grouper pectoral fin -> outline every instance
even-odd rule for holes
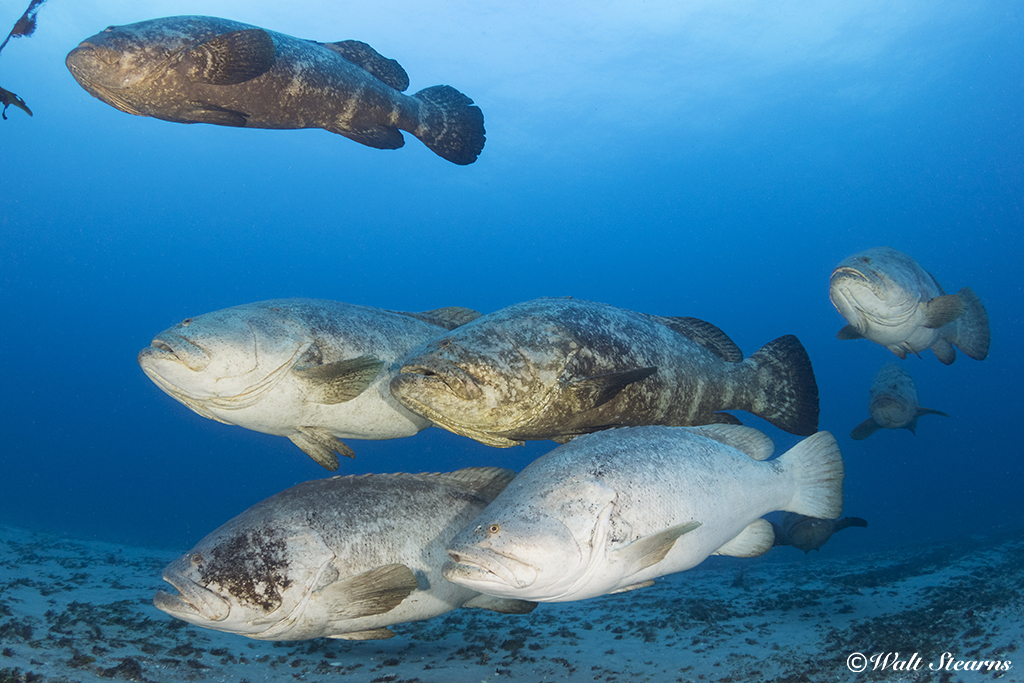
[[[702,526],[700,522],[693,521],[668,528],[664,530],[641,538],[613,552],[612,556],[615,561],[626,563],[627,568],[624,575],[633,574],[653,565],[662,560],[680,537]]]
[[[370,355],[364,355],[353,359],[348,359],[322,365],[295,368],[291,371],[303,381],[307,396],[313,402],[328,405],[333,405],[354,399],[367,389],[377,376],[385,362]]]
[[[329,638],[360,641],[388,639],[394,637],[394,632],[387,628],[382,627],[380,628],[372,629],[361,631],[331,635],[327,636]]]
[[[851,340],[863,338],[863,335],[853,326],[848,324],[839,330],[837,334],[837,339],[842,340]]]
[[[537,603],[523,600],[495,597],[481,594],[466,602],[462,606],[468,608],[475,608],[484,609],[504,614],[526,614],[531,612],[536,608]]]
[[[317,601],[331,606],[330,611],[331,618],[327,627],[336,622],[339,629],[346,621],[362,617],[384,614],[397,606],[418,588],[418,581],[410,568],[402,564],[390,564],[350,577],[338,580],[315,593]]]
[[[174,122],[193,123],[206,123],[216,125],[232,127],[246,127],[248,118],[245,114],[237,111],[206,104],[196,104],[195,108],[188,111],[183,118],[166,119]]]
[[[271,69],[275,60],[275,47],[271,36],[263,29],[254,28],[230,32],[215,37],[193,48],[182,56],[182,64],[187,65],[189,79],[194,82],[215,85],[234,85],[259,77]]]
[[[741,557],[755,557],[763,554],[774,546],[775,537],[771,523],[763,519],[757,519],[747,526],[735,537],[716,550],[714,554]]]
[[[640,381],[652,375],[657,371],[657,367],[646,367],[631,370],[590,377],[570,381],[563,383],[563,389],[567,403],[574,411],[581,412],[598,407],[611,400],[630,384]]]
[[[316,427],[299,427],[297,433],[287,436],[294,444],[324,468],[330,471],[338,470],[339,464],[336,453],[351,458],[356,457],[352,449],[327,431]]]
[[[861,423],[851,431],[850,437],[854,440],[863,440],[870,436],[877,431],[882,428],[873,418],[869,418]]]
[[[406,72],[396,60],[386,58],[381,55],[369,45],[363,42],[355,40],[347,40],[330,43],[321,43],[322,46],[336,53],[349,62],[363,69],[387,85],[399,91],[405,91],[409,86],[410,81]]]
[[[936,329],[952,322],[962,315],[965,309],[964,303],[959,295],[943,295],[932,299],[924,304],[924,326],[931,329]]]

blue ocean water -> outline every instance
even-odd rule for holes
[[[812,358],[821,394],[821,427],[837,434],[847,466],[845,514],[869,519],[868,530],[841,534],[826,547],[829,553],[857,552],[1022,525],[1019,421],[1022,317],[1019,265],[1024,248],[1023,7],[997,2],[731,3],[443,3],[433,7],[407,1],[276,3],[47,0],[35,36],[13,40],[0,56],[0,85],[24,97],[35,116],[11,107],[0,125],[4,160],[0,207],[0,355],[3,371],[1,522],[98,539],[185,550],[213,528],[274,492],[327,473],[286,440],[204,420],[161,392],[140,371],[134,358],[156,333],[189,316],[269,298],[303,296],[407,311],[459,305],[487,312],[534,297],[570,295],[655,314],[698,316],[724,329],[748,355],[775,336],[797,334]],[[176,124],[119,113],[80,89],[63,64],[68,50],[108,25],[190,12],[221,16],[316,40],[362,39],[406,67],[414,90],[446,82],[472,97],[485,113],[488,141],[478,162],[466,167],[450,165],[407,134],[406,148],[385,153],[319,130],[272,131]],[[828,300],[828,275],[841,258],[879,244],[909,252],[951,292],[969,284],[988,307],[993,339],[990,358],[944,366],[928,353],[901,362],[915,379],[921,404],[951,416],[921,418],[916,435],[897,429],[854,443],[848,432],[866,418],[870,380],[893,355],[868,341],[837,341],[843,321]],[[555,445],[544,441],[501,451],[433,428],[403,440],[351,443],[358,454],[339,473],[448,470],[487,463],[519,469]],[[744,414],[744,423],[764,428],[782,451],[798,439]],[[25,2],[0,5],[0,27],[14,24]]]

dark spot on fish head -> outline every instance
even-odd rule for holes
[[[244,530],[222,539],[204,554],[196,552],[190,558],[191,563],[198,569],[203,586],[216,587],[216,593],[230,596],[240,603],[257,608],[269,614],[282,604],[282,592],[292,584],[288,572],[290,566],[285,539],[278,532],[256,528]]]

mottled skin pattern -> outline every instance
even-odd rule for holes
[[[180,593],[158,592],[154,604],[170,614],[193,624],[263,640],[296,640],[327,636],[360,638],[388,638],[387,625],[428,618],[476,601],[468,605],[515,612],[530,611],[531,605],[481,598],[477,592],[446,582],[440,574],[447,542],[494,498],[515,473],[497,468],[472,468],[444,474],[383,474],[331,478],[303,483],[262,501],[208,535],[188,553],[165,569],[163,575]],[[411,569],[416,587],[395,607],[377,614],[372,606],[373,590],[356,594],[343,587],[346,581],[395,563]]]
[[[856,517],[845,517],[841,519],[821,519],[791,512],[787,512],[782,514],[779,525],[772,523],[776,535],[775,546],[792,546],[807,553],[811,550],[818,550],[837,532],[850,527],[867,527],[867,523],[864,519]]]
[[[524,469],[478,518],[452,539],[444,575],[451,581],[496,596],[551,602],[583,599],[633,587],[660,576],[689,569],[715,553],[743,556],[759,555],[772,547],[770,525],[759,517],[774,510],[791,510],[834,518],[841,512],[843,465],[835,440],[825,431],[812,436],[778,458],[764,460],[771,452],[771,441],[752,428],[730,425],[689,428],[652,426],[610,430],[580,437],[544,455]],[[668,541],[669,547],[652,560],[645,542],[689,522],[700,526]],[[731,544],[742,535],[751,540]],[[766,448],[749,433],[768,443]]]
[[[729,362],[667,325],[666,319],[594,302],[568,298],[543,298],[511,306],[473,321],[412,351],[390,389],[406,406],[450,430],[496,446],[509,446],[523,440],[565,437],[612,427],[649,424],[698,425],[729,419],[715,412],[728,409],[748,410],[796,434],[810,434],[817,428],[817,389],[807,355],[795,337],[783,337],[743,362]],[[652,374],[625,384],[617,394],[596,399],[589,391],[580,391],[579,381],[645,369],[652,368]]]
[[[876,375],[871,386],[868,408],[871,417],[852,431],[851,437],[856,440],[864,439],[879,428],[892,429],[905,428],[914,433],[918,417],[929,414],[949,416],[945,413],[920,407],[914,382],[909,374],[893,362],[883,366]]]
[[[161,389],[204,417],[265,433],[295,438],[300,429],[316,431],[330,438],[387,439],[409,436],[431,425],[429,421],[403,407],[389,392],[389,380],[398,373],[400,359],[411,349],[447,329],[403,313],[334,301],[296,298],[265,301],[233,307],[190,318],[158,334],[150,346],[140,351],[138,360],[143,370]],[[384,362],[376,376],[357,397],[333,403],[316,395],[316,382],[302,377],[296,370],[319,366],[369,356]]]
[[[400,92],[409,82],[400,66],[377,55],[372,62],[397,69],[401,76],[382,80],[323,44],[221,18],[181,15],[110,28],[85,40],[65,60],[71,73],[89,93],[123,112],[177,122],[278,129],[322,128],[376,148],[391,149],[403,146],[402,130],[413,133],[444,158],[459,164],[471,164],[484,145],[483,116],[467,97],[447,86],[437,86],[408,97]],[[216,49],[204,49],[213,39],[240,31],[251,31],[227,46],[212,43]]]
[[[971,357],[981,360],[987,356],[989,344],[989,329],[987,315],[983,305],[973,291],[966,287],[955,295],[946,295],[936,279],[908,255],[889,246],[869,249],[844,259],[834,270],[830,279],[830,298],[835,308],[850,324],[838,333],[841,339],[866,338],[887,348],[902,359],[930,348],[944,365],[955,361],[955,345]]]

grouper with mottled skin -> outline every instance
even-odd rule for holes
[[[688,426],[739,420],[722,410],[746,410],[793,434],[808,435],[817,431],[818,393],[810,360],[797,338],[789,335],[773,340],[746,360],[737,346],[717,327],[695,318],[667,318],[572,298],[542,298],[511,306],[487,315],[424,344],[406,357],[400,374],[391,381],[391,392],[408,408],[448,430],[493,446],[505,447],[531,440],[565,441],[577,435],[614,427],[658,424]]]
[[[750,558],[767,552],[774,544],[772,526],[761,516],[779,509],[825,518],[839,517],[842,506],[843,461],[834,438],[827,432],[817,432],[777,458],[767,461],[775,448],[769,438],[754,428],[734,425],[711,425],[699,427],[630,427],[583,435],[545,454],[525,468],[478,517],[450,541],[443,573],[449,581],[493,596],[543,602],[579,600],[649,586],[655,578],[692,568],[713,554]]]
[[[402,130],[412,133],[438,155],[460,166],[474,162],[484,146],[485,136],[482,111],[469,98],[448,85],[432,86],[409,96],[402,93],[409,85],[408,75],[396,61],[383,57],[365,43],[352,40],[328,43],[306,40],[231,20],[201,16],[175,16],[110,27],[80,43],[66,58],[67,67],[82,87],[98,99],[126,113],[182,123],[206,123],[224,126],[275,129],[322,128],[373,148],[394,149],[404,146]]]
[[[390,379],[398,373],[400,359],[412,348],[480,314],[467,308],[453,307],[418,313],[406,313],[328,300],[294,298],[273,300],[241,305],[190,318],[158,334],[137,356],[141,368],[158,387],[203,417],[261,432],[286,437],[329,471],[338,469],[337,453],[353,458],[353,452],[341,438],[380,440],[411,436],[431,425],[430,421],[404,408],[389,392]]]
[[[299,640],[322,637],[362,640],[389,638],[395,634],[387,626],[432,617],[460,607],[477,607],[510,614],[524,614],[535,608],[535,603],[491,598],[446,581],[441,575],[446,545],[454,534],[483,510],[514,476],[513,471],[496,468],[470,468],[448,473],[418,474],[381,474],[330,478],[302,483],[258,503],[206,536],[187,554],[167,566],[162,575],[177,591],[156,593],[154,605],[173,616],[196,625],[262,640]]]
[[[948,365],[956,360],[955,346],[972,358],[982,360],[987,357],[990,343],[989,321],[983,304],[970,287],[964,287],[956,294],[947,295],[934,276],[908,255],[889,246],[869,249],[844,259],[834,270],[830,278],[830,298],[835,308],[849,323],[840,330],[837,337],[842,340],[866,338],[885,347],[902,359],[930,348],[942,363]]]
[[[868,409],[871,416],[852,430],[850,437],[855,440],[863,440],[879,429],[893,429],[904,428],[915,434],[917,419],[924,415],[936,415],[949,417],[945,412],[919,407],[915,383],[907,372],[894,363],[888,363],[881,368],[874,378],[870,391]]]

